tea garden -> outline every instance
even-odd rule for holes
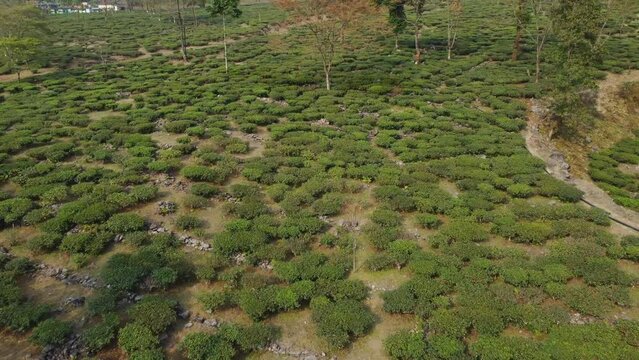
[[[122,14],[69,16],[54,19],[60,39],[40,63],[61,70],[20,82],[0,83],[0,244],[7,250],[0,254],[0,325],[6,334],[25,337],[51,352],[79,342],[85,357],[145,359],[177,358],[198,359],[268,358],[273,343],[299,345],[309,339],[291,338],[283,315],[309,313],[310,355],[344,358],[442,359],[635,359],[639,353],[639,294],[635,287],[639,273],[639,237],[614,235],[605,212],[580,205],[581,192],[545,173],[543,163],[528,153],[520,132],[526,126],[526,99],[544,95],[544,87],[531,81],[534,53],[526,52],[520,61],[510,61],[513,28],[508,7],[489,0],[469,1],[454,58],[446,61],[445,25],[441,12],[427,13],[429,26],[422,39],[427,48],[424,65],[411,63],[410,36],[401,39],[402,51],[395,52],[392,37],[383,30],[384,16],[371,16],[372,31],[353,33],[334,70],[334,90],[324,90],[321,66],[309,45],[306,28],[283,23],[286,15],[270,5],[246,6],[241,17],[230,21],[229,74],[224,71],[219,23],[203,16],[190,31],[191,61],[181,62],[177,32],[170,15],[136,11]],[[42,263],[97,280],[85,302],[72,313],[31,290]],[[630,140],[592,157],[592,175],[625,200],[638,182],[612,169],[619,162],[637,164],[636,143]],[[635,38],[611,38],[603,71],[620,71],[639,62],[639,41]],[[379,353],[356,353],[357,345],[372,337],[381,344]],[[381,279],[393,285],[375,290],[370,284]]]

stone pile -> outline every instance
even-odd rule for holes
[[[240,265],[245,263],[246,261],[246,254],[244,253],[238,253],[232,257],[232,261],[237,265]]]
[[[264,139],[258,135],[254,134],[246,134],[245,136],[246,138],[255,142],[260,142],[264,141]]]
[[[35,274],[56,279],[68,285],[78,285],[86,288],[95,289],[101,287],[101,286],[98,280],[87,275],[82,275],[71,273],[67,269],[63,268],[59,268],[42,263],[35,265]]]
[[[273,343],[264,350],[274,353],[274,354],[296,358],[303,360],[317,360],[326,358],[326,354],[322,353],[318,354],[308,350],[297,350],[278,343]],[[334,356],[331,360],[336,359]]]
[[[48,346],[44,347],[40,356],[40,359],[45,360],[62,360],[75,359],[82,358],[82,355],[86,352],[79,336],[74,334],[67,342],[62,345],[54,346]]]
[[[257,100],[261,101],[267,104],[276,104],[282,106],[289,106],[289,105],[286,101],[280,100],[275,100],[271,98],[267,97],[258,97]]]
[[[213,328],[217,328],[222,324],[216,319],[212,319],[214,318],[208,319],[203,317],[199,315],[198,315],[193,318],[193,321],[191,321],[185,324],[185,328],[189,328],[195,325],[195,324],[199,324],[206,327]]]
[[[149,232],[150,234],[154,234],[167,233],[168,231],[164,226],[163,228],[162,224],[159,224],[151,222],[148,226]]]
[[[211,245],[205,242],[196,239],[188,235],[180,235],[179,239],[185,246],[189,247],[194,248],[201,251],[210,251],[212,250]]]
[[[175,202],[167,201],[161,201],[157,203],[158,209],[157,213],[161,215],[166,215],[175,213],[177,209],[177,205]]]
[[[339,220],[338,225],[346,230],[351,231],[360,231],[360,224],[358,220]]]
[[[80,296],[76,297],[75,296],[71,296],[71,297],[66,298],[63,303],[63,306],[80,307],[84,305],[86,299],[84,296]]]

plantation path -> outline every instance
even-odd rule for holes
[[[24,79],[47,74],[52,73],[58,70],[57,68],[40,68],[37,73],[33,73],[32,71],[28,70],[22,71],[19,78]],[[18,74],[10,74],[0,75],[0,83],[18,81]]]
[[[587,176],[573,177],[570,171],[570,167],[564,155],[557,148],[544,131],[544,117],[546,112],[540,101],[532,100],[528,102],[529,108],[527,127],[522,134],[525,139],[527,148],[532,155],[541,159],[546,163],[546,170],[549,174],[558,179],[573,185],[584,192],[583,201],[589,205],[602,209],[609,213],[611,219],[629,229],[639,232],[639,213],[626,208],[615,203],[613,199],[606,192],[600,188]],[[633,71],[623,74],[610,74],[605,80],[600,83],[596,109],[609,121],[627,121],[634,118],[624,111],[627,107],[620,104],[621,100],[618,95],[619,88],[626,82],[639,81],[639,71]]]

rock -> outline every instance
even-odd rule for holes
[[[219,323],[218,320],[214,319],[205,319],[202,324],[206,326],[213,327],[218,327]]]
[[[246,254],[242,253],[239,253],[232,257],[232,260],[236,263],[234,264],[240,265],[246,262]]]
[[[190,328],[194,325],[193,324],[192,322],[188,322],[183,326],[186,328]]]
[[[173,202],[169,201],[160,201],[158,204],[158,208],[157,213],[164,216],[167,215],[175,213],[177,209],[177,204]]]
[[[180,319],[187,319],[189,318],[191,314],[189,310],[181,310],[183,311],[179,311],[177,314]]]
[[[78,296],[80,297],[69,297],[64,300],[64,306],[68,306],[79,307],[84,305],[86,298],[82,296]]]

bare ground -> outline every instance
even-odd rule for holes
[[[27,79],[27,78],[39,76],[55,72],[59,69],[55,68],[42,68],[35,73],[29,70],[22,71],[20,75],[20,79]],[[0,83],[18,81],[18,75],[13,73],[11,74],[0,75]]]
[[[557,146],[557,142],[548,137],[547,125],[544,121],[543,104],[535,100],[528,102],[529,108],[527,128],[522,133],[526,141],[526,146],[531,154],[543,160],[546,164],[546,169],[549,174],[558,179],[573,185],[585,193],[583,199],[590,205],[600,208],[608,212],[613,220],[620,221],[639,229],[639,213],[628,209],[615,203],[613,199],[603,190],[596,185],[583,171],[574,171],[573,160],[580,157],[587,164],[588,153],[593,150],[582,146],[571,147],[568,151],[565,146]],[[592,133],[594,142],[603,147],[609,147],[628,135],[628,130],[637,126],[635,117],[627,111],[627,107],[618,95],[620,87],[627,82],[639,81],[639,71],[633,71],[625,74],[610,74],[605,80],[600,83],[597,104],[597,109],[606,121],[599,121]],[[627,233],[630,229],[621,229],[616,225],[614,228],[621,233]],[[578,163],[579,169],[586,166]]]

